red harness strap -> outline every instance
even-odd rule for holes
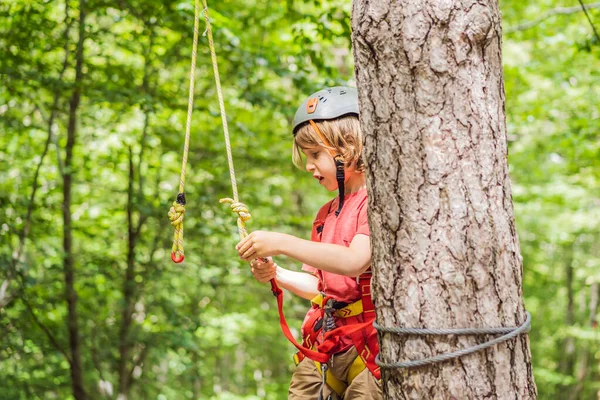
[[[275,279],[270,280],[272,292],[277,297],[277,302],[281,328],[286,337],[303,355],[315,361],[326,364],[330,357],[330,355],[304,347],[297,342],[291,332],[287,323],[283,310],[283,291],[278,286]]]
[[[369,271],[359,276],[359,285],[361,289],[363,308],[363,312],[364,320],[369,323],[361,329],[352,334],[353,342],[359,354],[374,377],[379,380],[381,376],[380,367],[376,364],[375,359],[379,351],[379,347],[377,331],[372,324],[376,316],[371,294],[371,281],[372,273]]]
[[[299,351],[303,358],[305,356],[316,362],[327,363],[330,358],[330,354],[313,350],[311,345],[307,346],[303,342],[304,346],[299,344],[295,339],[290,330],[284,315],[283,306],[283,291],[278,286],[275,279],[270,280],[272,293],[276,296],[280,321],[280,325],[283,332],[286,337]],[[320,241],[320,232],[321,232],[317,226],[319,226],[321,231],[325,220],[330,210],[324,207],[317,215],[313,228],[311,239],[316,241]],[[322,290],[320,281],[318,290]],[[328,207],[331,208],[331,203]]]

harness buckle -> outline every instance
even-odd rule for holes
[[[336,328],[334,316],[336,309],[334,306],[335,300],[329,297],[325,297],[323,300],[323,307],[322,305],[323,313],[323,320],[322,329],[323,339],[325,332],[334,330]]]

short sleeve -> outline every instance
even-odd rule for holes
[[[317,273],[317,269],[309,265],[305,264],[303,264],[301,268],[302,270],[310,273],[314,275],[318,274]]]
[[[360,234],[370,236],[370,231],[368,223],[368,213],[367,215],[368,207],[368,203],[367,198],[361,205],[359,211],[357,221],[357,227],[356,234]]]

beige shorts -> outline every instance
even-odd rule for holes
[[[322,379],[321,374],[314,362],[308,358],[304,358],[298,365],[293,373],[289,390],[288,400],[317,400],[321,387]],[[382,396],[381,383],[371,373],[367,367],[362,372],[361,371],[347,387],[344,393],[340,396],[327,384],[323,389],[323,398],[326,400],[330,395],[332,400],[381,400]],[[344,353],[333,355],[328,363],[329,370],[334,376],[334,377],[347,384],[347,380],[348,370],[358,355],[357,350],[353,347]]]

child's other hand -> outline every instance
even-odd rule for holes
[[[260,231],[254,231],[244,239],[236,245],[236,249],[238,252],[241,259],[248,261],[261,257],[266,257],[280,254],[279,253],[278,247],[282,234],[274,232]]]
[[[272,258],[268,257],[267,262],[263,262],[260,258],[250,261],[251,271],[256,280],[262,283],[268,282],[276,277],[276,273],[277,265],[273,262]]]

